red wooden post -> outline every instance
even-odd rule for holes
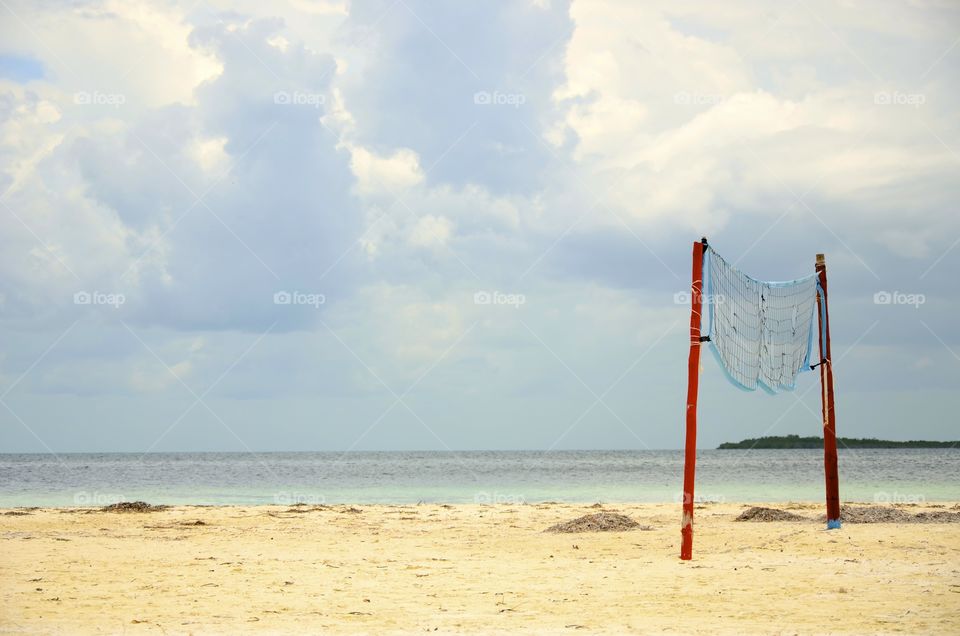
[[[820,366],[820,375],[822,391],[822,403],[827,521],[828,529],[840,528],[840,511],[838,465],[836,439],[836,428],[834,402],[834,391],[829,321],[829,312],[827,298],[827,278],[824,254],[816,254],[816,268],[822,293],[817,296],[819,330],[822,360]]]
[[[693,245],[690,332],[690,345],[688,361],[688,388],[686,406],[686,429],[684,475],[681,535],[682,535],[681,560],[690,560],[692,556],[696,446],[697,407],[699,372],[703,278],[703,261],[708,239],[704,238]]]

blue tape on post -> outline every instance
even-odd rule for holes
[[[827,523],[827,528],[828,530],[835,529],[840,529],[841,527],[841,521],[838,519],[834,520],[828,520]]]

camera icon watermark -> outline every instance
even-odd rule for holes
[[[879,291],[874,294],[873,299],[874,304],[879,305],[906,305],[918,308],[926,302],[926,298],[924,294],[907,293],[896,291],[891,292],[887,291]]]
[[[115,309],[117,309],[126,302],[125,294],[119,293],[109,293],[97,291],[89,291],[81,290],[73,294],[73,302],[77,305],[102,305],[111,306]]]
[[[291,92],[285,91],[278,91],[273,94],[273,100],[275,104],[282,105],[307,106],[315,108],[319,108],[325,104],[325,95],[318,93],[295,91]]]
[[[475,105],[510,106],[517,108],[526,103],[526,96],[521,93],[507,93],[494,90],[496,91],[479,91],[473,94],[473,99]]]
[[[525,295],[521,294],[504,293],[496,290],[492,291],[481,290],[474,293],[473,298],[474,304],[479,305],[503,305],[512,306],[518,309],[522,305],[526,303],[526,299]]]
[[[80,91],[73,94],[73,102],[77,105],[111,106],[117,108],[126,103],[126,95],[118,93],[105,93],[98,91]]]
[[[925,94],[919,93],[903,93],[899,91],[880,91],[874,94],[874,103],[877,105],[904,105],[918,108],[927,102]]]
[[[291,291],[280,290],[273,294],[273,303],[276,305],[301,305],[312,306],[317,309],[326,302],[326,298],[324,294],[314,293],[307,293],[295,290]]]

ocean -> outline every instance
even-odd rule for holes
[[[33,506],[98,506],[123,501],[141,500],[156,504],[240,504],[435,503],[640,502],[679,502],[683,468],[682,450],[655,451],[601,451],[329,452],[90,454],[0,454],[0,507]],[[703,502],[821,501],[824,496],[822,450],[701,450],[698,457],[696,498]],[[960,449],[915,449],[839,450],[841,499],[889,504],[960,499]]]

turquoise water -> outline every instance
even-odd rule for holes
[[[414,503],[419,501],[452,503],[621,502],[679,502],[683,468],[682,451],[664,451],[458,452],[242,453],[74,454],[0,454],[0,506],[87,506],[134,500],[171,504]],[[698,454],[696,498],[720,502],[819,501],[823,499],[822,452],[813,450],[704,450]],[[885,449],[881,450],[840,450],[841,499],[884,503],[960,500],[960,449]]]

